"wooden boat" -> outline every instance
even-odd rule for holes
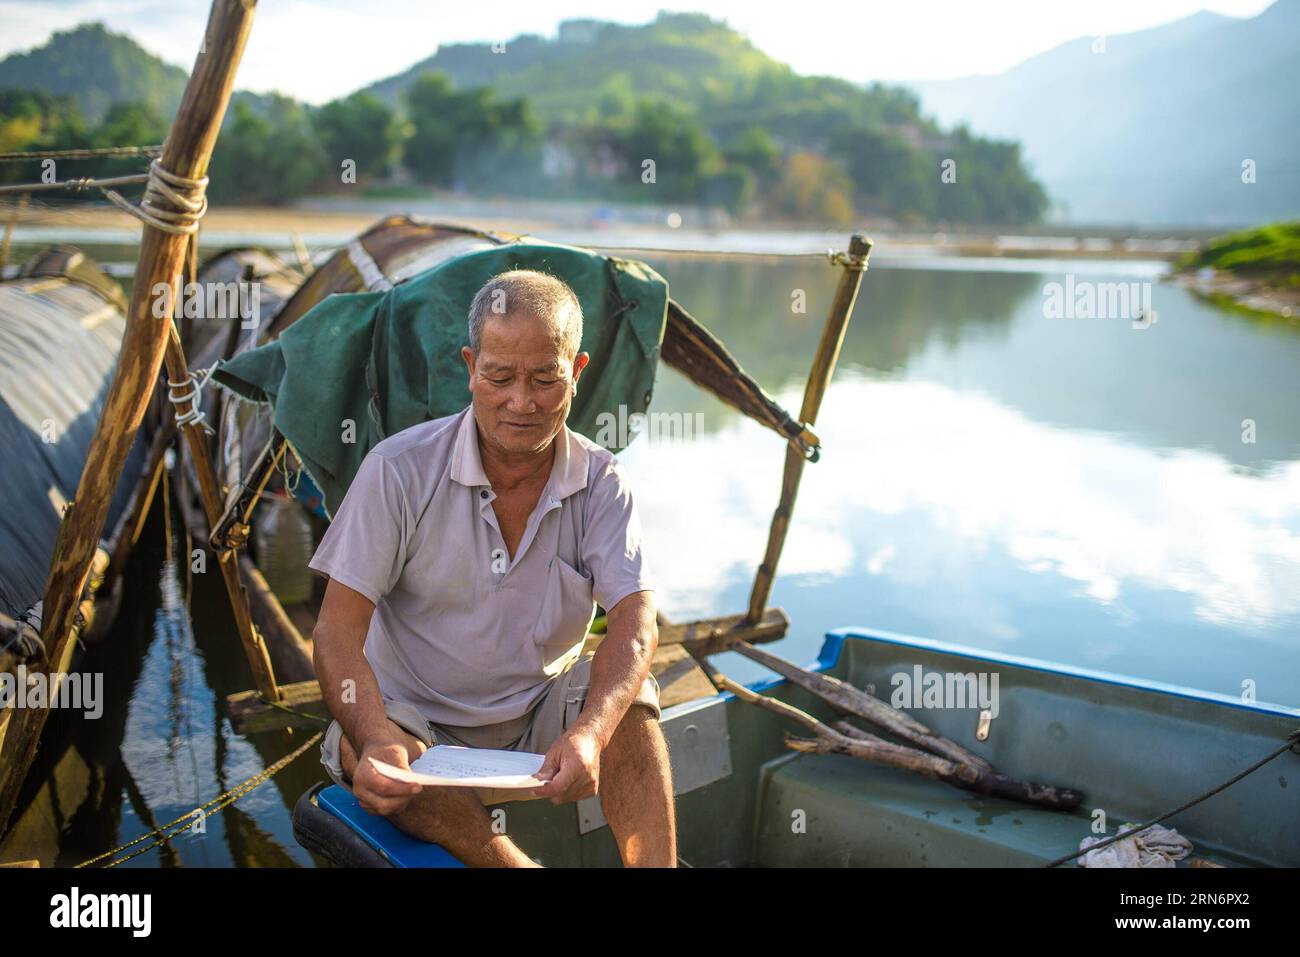
[[[846,756],[790,752],[782,739],[796,725],[725,692],[665,708],[662,723],[670,748],[676,790],[680,860],[689,866],[832,867],[1040,867],[1077,849],[1103,811],[1112,832],[1120,823],[1144,821],[1210,788],[1276,747],[1300,726],[1300,710],[1252,703],[1204,692],[888,633],[845,628],[828,634],[812,671],[835,676],[861,688],[889,689],[894,675],[914,673],[998,673],[1001,711],[979,740],[980,709],[905,710],[1011,775],[1082,783],[1086,801],[1069,814],[963,790],[940,781]],[[1293,794],[1300,756],[1292,753],[1166,823],[1191,840],[1196,864],[1227,867],[1300,866],[1300,819]],[[461,867],[443,848],[413,839],[360,808],[347,790],[323,783],[301,797],[293,818],[298,842],[340,866]],[[594,799],[557,807],[543,800],[506,804],[507,830],[517,845],[549,866],[618,866],[618,851]],[[748,686],[831,721],[833,709],[783,678]]]
[[[851,632],[832,633],[814,667],[747,688],[700,668],[712,653],[780,638],[789,626],[784,612],[766,606],[804,464],[820,447],[813,428],[865,267],[869,243],[857,237],[832,261],[843,269],[797,419],[784,411],[743,372],[718,341],[676,303],[668,303],[658,357],[771,429],[789,444],[780,499],[747,611],[725,618],[682,624],[661,623],[659,673],[679,801],[682,860],[689,865],[1028,863],[1071,851],[1100,810],[1113,817],[1138,817],[1218,782],[1219,775],[1271,747],[1279,761],[1173,819],[1211,863],[1297,864],[1297,819],[1281,798],[1295,769],[1296,712],[894,636]],[[76,508],[62,526],[47,589],[45,636],[56,660],[70,647],[80,591],[137,418],[129,414],[149,394],[164,357],[174,389],[188,388],[189,369],[168,319],[150,311],[149,290],[176,277],[203,208],[204,176],[251,24],[251,5],[215,0],[203,45],[166,144],[150,179],[152,199],[135,211],[146,224],[122,349],[124,360],[112,384],[77,492]],[[955,709],[924,713],[941,736],[924,740],[970,756],[959,766],[970,772],[992,759],[1008,774],[1075,782],[1089,788],[1090,799],[1071,814],[1032,808],[839,755],[787,753],[786,719],[798,714],[814,725],[836,712],[806,690],[808,679],[837,678],[870,690],[916,667],[959,673],[996,668],[1007,698],[998,716]],[[283,727],[321,714],[319,690],[292,671],[311,667],[305,638],[316,612],[309,600],[291,617],[240,549],[247,543],[255,505],[290,452],[270,428],[266,447],[248,460],[225,440],[214,450],[193,421],[184,426],[198,495],[188,500],[192,525],[208,525],[257,689],[230,699],[231,717],[244,729]],[[382,289],[453,255],[456,244],[501,243],[509,238],[404,220],[384,223],[342,250],[285,298],[264,334],[272,338],[334,292]],[[345,864],[454,864],[434,846],[405,842],[380,820],[357,814],[339,789],[312,788],[298,804],[295,828],[302,842]],[[613,841],[591,802],[557,808],[537,800],[511,810],[509,833],[547,864],[613,864]],[[223,437],[256,438],[255,422],[218,414]],[[285,272],[282,265],[242,252],[217,265]],[[219,460],[229,481],[221,490],[212,463]],[[229,333],[219,339],[237,351],[244,339]],[[0,772],[21,777],[28,758]],[[991,783],[978,773],[963,782]]]
[[[13,278],[0,283],[0,440],[8,462],[0,480],[5,508],[0,519],[0,671],[15,678],[48,662],[40,635],[44,588],[64,507],[74,496],[121,343],[126,303],[122,288],[77,248],[56,245],[36,253]],[[149,506],[165,443],[154,440],[158,419],[153,415],[128,455],[97,546],[87,587],[80,602],[78,633],[82,643],[94,643],[105,633],[120,599],[121,570]],[[18,751],[30,738],[29,730],[40,717],[33,709],[0,707],[0,818],[17,800],[23,777],[12,773]],[[77,643],[68,643],[56,671],[75,670]],[[66,742],[44,741],[46,748],[60,751]]]
[[[756,619],[745,614],[691,624],[660,623],[661,648],[652,667],[664,691],[662,725],[669,742],[677,800],[681,860],[692,866],[1014,866],[1042,864],[1077,850],[1102,811],[1112,832],[1122,822],[1142,820],[1210,786],[1300,727],[1300,712],[923,640],[858,630],[832,632],[808,673],[828,675],[863,689],[888,689],[895,674],[998,674],[1001,698],[997,716],[973,709],[901,709],[1013,779],[1075,783],[1085,789],[1084,801],[1065,812],[955,787],[944,781],[841,754],[792,753],[784,738],[796,725],[714,685],[696,660],[740,641],[755,643],[784,637],[790,624],[782,610],[764,608]],[[1300,863],[1300,819],[1279,812],[1279,778],[1295,771],[1295,755],[1283,755],[1276,774],[1256,774],[1169,822],[1193,842],[1195,858],[1206,866],[1283,865]],[[279,316],[301,317],[331,291],[379,290],[502,237],[396,218],[383,221],[330,259],[323,272],[334,281],[307,280],[269,323],[271,336],[289,326]],[[294,810],[295,835],[303,846],[342,866],[461,866],[445,849],[409,838],[383,819],[365,813],[345,789],[320,783],[299,797]],[[299,606],[282,607],[250,561],[245,567],[254,613],[288,678],[274,707],[257,691],[234,696],[228,701],[236,726],[249,731],[299,724],[294,712],[324,715],[310,669],[309,640],[321,593]],[[596,798],[559,808],[538,800],[506,804],[509,832],[521,847],[550,866],[615,866],[619,859]],[[760,396],[767,422],[790,421],[694,319],[673,303],[661,355],[718,394]],[[241,461],[223,460],[232,487],[274,488],[283,478],[246,459],[248,448],[275,446],[268,409],[231,420],[228,407],[221,423],[223,449],[242,448]],[[829,724],[843,713],[785,678],[751,684],[747,690],[788,703]],[[226,520],[258,519],[232,494]],[[264,260],[273,274],[281,274],[285,264]],[[601,636],[590,635],[586,651],[596,648]]]

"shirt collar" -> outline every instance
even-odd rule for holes
[[[472,404],[462,412],[452,455],[450,478],[466,486],[490,486],[490,482],[484,473],[479,450],[475,416]]]
[[[555,454],[548,486],[550,495],[561,500],[586,487],[589,462],[587,449],[565,424],[555,438]],[[472,404],[462,412],[453,449],[450,474],[452,479],[463,485],[471,487],[492,485],[483,470],[478,443],[476,422]]]
[[[565,424],[555,438],[556,447],[550,482],[551,495],[561,500],[587,486],[588,460],[588,451]]]

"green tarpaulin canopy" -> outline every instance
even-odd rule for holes
[[[246,399],[271,404],[274,427],[287,439],[323,495],[326,512],[334,513],[365,455],[380,439],[421,422],[455,413],[469,404],[468,375],[459,350],[468,342],[467,319],[472,296],[493,276],[515,267],[543,271],[565,280],[579,297],[584,317],[582,349],[592,356],[568,419],[569,428],[594,437],[601,413],[644,412],[649,406],[665,323],[668,294],[667,281],[643,263],[603,257],[584,249],[524,240],[455,257],[388,291],[331,295],[289,326],[276,340],[220,363],[212,378]]]

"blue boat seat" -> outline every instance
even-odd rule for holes
[[[439,845],[415,839],[401,831],[383,817],[365,811],[351,792],[335,784],[320,784],[305,792],[294,808],[293,823],[295,837],[303,846],[325,856],[341,867],[458,868],[466,865]]]

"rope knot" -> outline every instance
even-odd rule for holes
[[[199,221],[207,210],[206,188],[209,182],[208,177],[193,179],[182,177],[163,168],[158,159],[152,159],[144,195],[139,206],[135,206],[113,190],[103,190],[104,194],[115,206],[147,224],[174,235],[191,235],[198,231]]]
[[[216,433],[206,421],[206,413],[201,409],[202,392],[216,368],[215,364],[205,370],[191,371],[188,377],[178,382],[169,378],[167,382],[169,388],[168,399],[174,407],[177,425],[182,428],[193,423],[211,435]],[[174,391],[188,387],[188,391],[178,394]]]

